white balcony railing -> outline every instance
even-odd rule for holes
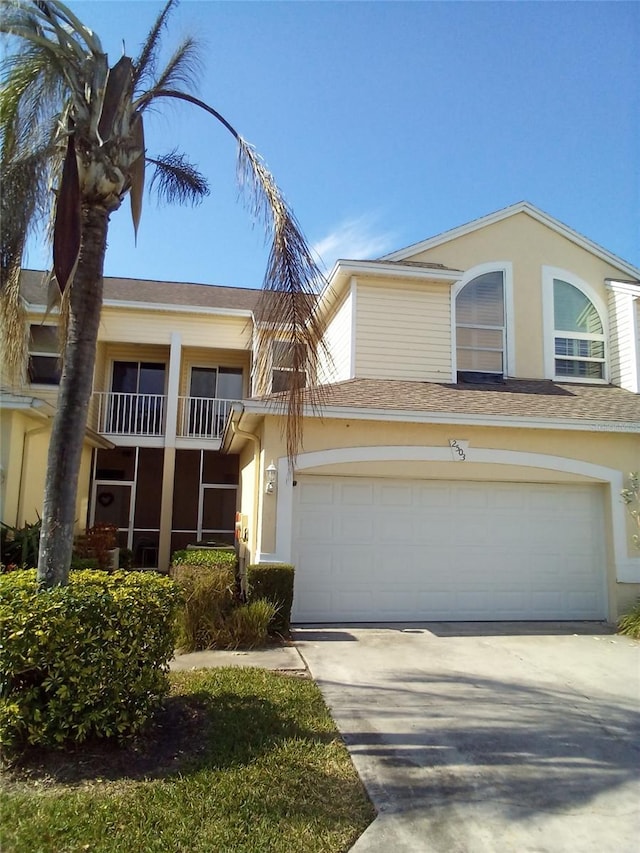
[[[165,396],[152,394],[138,394],[115,392],[96,392],[93,396],[97,399],[98,407],[98,431],[104,434],[121,435],[160,436],[164,434],[165,424]]]
[[[177,434],[182,437],[209,439],[220,439],[222,435],[229,411],[234,401],[228,399],[197,397],[178,397],[178,423]]]

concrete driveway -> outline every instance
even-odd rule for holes
[[[640,848],[640,643],[609,634],[599,624],[415,623],[409,625],[312,627],[298,628],[294,633],[297,646],[324,695],[379,815],[353,848],[353,853],[486,853],[545,853],[549,851],[636,853]]]

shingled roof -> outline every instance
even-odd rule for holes
[[[190,283],[109,277],[104,278],[104,300],[115,302],[135,302],[153,305],[173,305],[183,307],[235,309],[251,311],[256,307],[261,291],[256,289],[231,287]],[[22,295],[31,305],[47,305],[47,276],[43,271],[23,270],[21,284]]]
[[[417,412],[474,416],[514,417],[556,420],[567,419],[602,421],[635,426],[640,433],[640,396],[615,386],[560,383],[544,380],[508,380],[501,384],[444,384],[395,380],[354,379],[325,386],[321,390],[322,408],[328,415],[333,407],[395,412]],[[254,399],[266,402],[277,402],[283,395],[276,394]],[[314,392],[308,391],[310,404]]]

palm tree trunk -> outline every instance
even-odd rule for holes
[[[50,442],[45,490],[38,568],[38,581],[46,588],[67,584],[73,545],[78,479],[92,387],[97,338],[101,313],[103,286],[103,272],[109,217],[109,211],[100,206],[85,204],[82,209],[82,241],[78,266],[71,286],[69,322],[62,377]]]

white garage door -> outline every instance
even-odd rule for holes
[[[293,559],[296,569],[293,621],[523,620],[602,619],[606,617],[602,499],[599,487],[576,485],[423,481],[307,476],[299,478],[294,493]]]

